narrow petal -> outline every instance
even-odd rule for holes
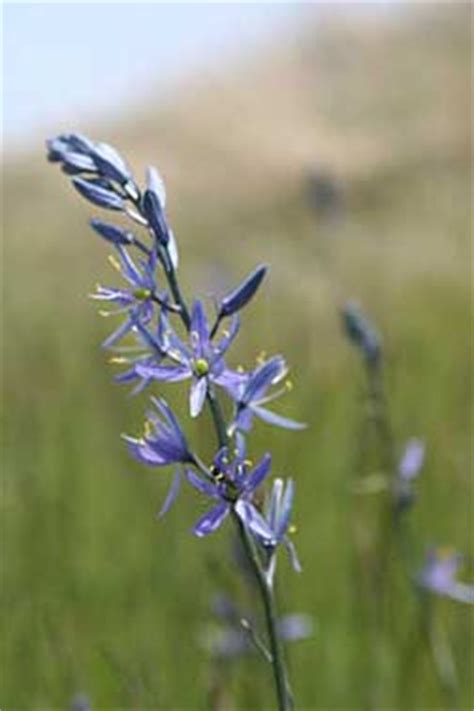
[[[170,489],[160,510],[157,515],[157,518],[162,518],[169,510],[173,504],[176,499],[180,489],[181,479],[181,473],[178,467],[175,472]]]
[[[134,322],[128,317],[107,339],[105,339],[101,345],[104,350],[109,348],[123,338],[134,326]]]
[[[287,374],[287,367],[284,359],[280,356],[275,356],[257,368],[250,377],[245,388],[242,398],[243,403],[249,403],[260,398],[272,384],[279,382]]]
[[[294,495],[294,483],[292,479],[288,479],[281,501],[281,504],[277,522],[276,534],[278,541],[285,534],[288,527],[292,510]]]
[[[276,541],[273,533],[268,524],[253,504],[243,499],[239,499],[235,505],[235,511],[246,527],[252,531],[265,545],[275,545]]]
[[[197,490],[201,493],[212,498],[216,498],[218,495],[217,489],[215,485],[209,481],[204,480],[203,478],[199,476],[191,469],[186,469],[186,477],[191,485]]]
[[[136,374],[143,378],[150,378],[161,381],[168,382],[179,382],[188,378],[191,376],[190,370],[185,366],[148,365],[144,364],[137,364],[135,367]]]
[[[201,413],[207,392],[207,379],[203,377],[201,378],[193,379],[190,392],[190,411],[191,417],[197,417]]]
[[[170,462],[164,459],[161,455],[149,447],[149,446],[146,442],[124,435],[122,437],[127,444],[128,449],[134,458],[141,463],[151,466],[164,466]]]
[[[267,476],[271,467],[271,456],[268,452],[249,474],[244,485],[245,491],[249,493],[257,489]]]
[[[230,505],[226,502],[221,502],[203,515],[194,526],[193,531],[196,536],[201,537],[208,535],[218,529],[230,511]]]
[[[202,302],[199,300],[195,300],[193,304],[190,329],[191,341],[194,353],[196,358],[206,357],[208,355],[209,345],[209,332],[207,319]]]
[[[223,355],[227,350],[237,335],[239,331],[241,322],[238,313],[232,319],[228,330],[224,331],[222,338],[218,342],[215,348],[215,353],[219,355]]]
[[[283,543],[286,549],[292,566],[295,571],[299,573],[302,572],[302,567],[300,563],[294,543],[287,537],[283,538]]]
[[[254,405],[251,408],[254,413],[267,423],[292,430],[300,430],[306,428],[306,424],[295,421],[272,412],[265,408]]]

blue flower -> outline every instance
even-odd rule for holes
[[[129,284],[129,288],[115,288],[98,286],[96,292],[90,296],[97,300],[104,301],[117,305],[118,309],[114,311],[101,312],[103,316],[108,315],[127,314],[126,320],[104,341],[103,348],[109,348],[113,346],[133,329],[138,321],[142,323],[148,323],[152,318],[154,311],[154,300],[165,304],[166,296],[157,294],[155,272],[156,256],[151,254],[148,261],[139,260],[141,269],[137,266],[130,256],[126,248],[120,244],[115,244],[119,261],[111,257],[111,262]]]
[[[252,502],[252,496],[268,475],[271,467],[271,455],[267,453],[253,469],[249,469],[250,463],[243,458],[243,452],[238,453],[231,462],[228,457],[228,448],[222,448],[216,457],[211,472],[213,480],[203,479],[190,469],[186,471],[188,481],[199,491],[206,496],[214,499],[217,503],[199,519],[193,530],[198,537],[203,537],[217,530],[224,520],[233,509],[247,528],[261,539],[273,543],[274,535],[264,518]]]
[[[286,483],[280,478],[276,478],[273,483],[272,489],[265,502],[264,515],[269,527],[273,533],[273,541],[270,545],[266,540],[261,540],[268,552],[267,575],[270,584],[272,584],[276,565],[276,558],[275,553],[278,545],[283,544],[289,556],[291,564],[296,572],[301,572],[301,567],[294,544],[287,535],[289,530],[294,498],[294,483],[292,479],[288,479]]]
[[[394,484],[395,506],[398,511],[403,511],[410,507],[413,503],[415,496],[413,489],[413,483],[418,476],[424,463],[425,453],[425,448],[424,443],[420,440],[413,438],[407,442],[402,456],[399,462]]]
[[[140,462],[150,466],[164,466],[175,463],[193,463],[194,458],[190,451],[184,434],[173,412],[164,400],[152,397],[151,400],[159,414],[152,410],[147,413],[147,420],[145,426],[145,434],[139,439],[124,435],[123,437],[131,454]]]
[[[456,550],[439,548],[428,551],[424,566],[417,576],[417,583],[424,589],[437,595],[444,597],[448,597],[461,602],[470,603],[474,603],[474,585],[463,583],[456,580],[457,573],[462,563],[463,557]]]
[[[267,396],[269,388],[281,382],[287,375],[288,369],[284,360],[281,356],[275,356],[258,367],[249,375],[233,388],[233,395],[236,401],[236,410],[234,419],[230,427],[230,432],[237,430],[247,432],[250,428],[255,415],[268,423],[289,429],[296,430],[303,429],[306,425],[281,416],[267,409],[263,406],[277,398],[288,389],[288,385]]]
[[[238,317],[234,317],[229,329],[215,345],[211,341],[208,322],[201,301],[197,300],[193,305],[190,328],[190,341],[187,345],[178,337],[169,324],[166,316],[162,314],[161,318],[163,325],[160,332],[159,345],[161,352],[165,354],[170,362],[154,364],[137,363],[134,369],[136,376],[149,380],[154,379],[167,382],[176,382],[191,378],[190,403],[190,414],[194,417],[200,414],[211,382],[224,388],[232,395],[242,381],[244,376],[227,368],[224,361],[224,355],[238,333],[239,327]]]

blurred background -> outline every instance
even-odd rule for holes
[[[416,566],[429,545],[449,545],[465,553],[464,578],[472,577],[473,544],[470,475],[470,73],[470,4],[377,2],[364,4],[6,4],[3,8],[4,32],[3,189],[4,201],[4,363],[3,367],[4,457],[2,709],[66,709],[87,699],[94,709],[272,709],[270,681],[264,663],[252,655],[222,668],[203,643],[215,623],[212,601],[217,593],[231,594],[245,609],[250,593],[237,585],[227,529],[202,542],[187,533],[204,503],[188,491],[162,523],[155,520],[172,472],[145,471],[128,458],[118,434],[140,430],[147,396],[130,399],[125,388],[111,383],[114,370],[98,346],[111,329],[87,297],[97,283],[115,283],[106,245],[92,235],[86,221],[96,211],[79,198],[64,176],[44,159],[44,139],[70,129],[117,146],[139,177],[150,162],[162,172],[168,186],[168,213],[180,246],[185,293],[209,295],[232,285],[261,261],[272,267],[259,299],[247,310],[232,364],[251,365],[261,349],[288,356],[295,388],[278,410],[309,423],[305,432],[291,435],[260,423],[252,439],[254,456],[270,448],[277,472],[296,479],[295,538],[305,572],[298,577],[282,559],[279,595],[282,610],[312,615],[314,635],[290,646],[290,663],[299,709],[400,709],[468,708],[472,703],[473,619],[468,606],[441,599],[432,602],[455,668],[456,689],[447,694],[439,682],[430,650],[418,637],[418,602],[394,552],[387,573],[388,621],[375,643],[365,564],[375,546],[381,493],[362,495],[355,480],[373,474],[377,456],[359,457],[366,384],[362,363],[343,336],[338,309],[347,298],[356,299],[383,334],[385,387],[398,451],[412,435],[424,439],[428,452],[410,519]],[[190,435],[206,450],[212,443],[205,417]],[[164,391],[184,417],[184,395]]]

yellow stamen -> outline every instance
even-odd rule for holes
[[[297,526],[293,524],[291,524],[288,529],[288,533],[291,534],[295,534],[297,531]]]
[[[120,264],[114,255],[109,255],[108,258],[109,263],[118,271],[121,272],[121,269]]]
[[[109,364],[122,364],[129,363],[129,361],[127,358],[119,356],[113,356],[108,359]]]

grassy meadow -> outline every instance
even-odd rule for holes
[[[182,88],[172,103],[161,109],[152,101],[133,116],[94,127],[70,127],[117,145],[139,174],[147,161],[155,163],[168,181],[169,215],[180,245],[184,292],[208,295],[234,283],[260,261],[272,267],[259,299],[247,310],[231,363],[250,365],[262,350],[288,356],[294,388],[277,410],[308,423],[306,431],[293,434],[259,423],[250,442],[254,458],[267,449],[274,453],[274,471],[296,478],[295,539],[304,569],[300,577],[281,559],[278,594],[282,611],[310,613],[314,621],[314,635],[287,648],[298,710],[371,709],[375,711],[472,708],[473,617],[468,606],[442,599],[433,600],[433,613],[453,653],[458,689],[447,694],[438,680],[430,652],[419,635],[420,607],[393,547],[386,565],[384,624],[376,629],[367,566],[373,554],[383,493],[357,494],[356,481],[379,470],[375,442],[361,459],[366,384],[362,364],[343,336],[338,309],[347,297],[357,299],[379,328],[384,340],[384,380],[399,451],[410,436],[425,439],[428,457],[417,486],[418,500],[410,516],[416,560],[421,564],[426,546],[450,545],[465,553],[464,579],[472,578],[474,560],[470,466],[470,215],[469,8],[458,4],[450,9],[414,10],[393,24],[326,22],[242,67],[220,68]],[[188,531],[205,504],[185,488],[175,508],[160,523],[154,518],[170,483],[171,471],[144,470],[130,459],[118,435],[140,432],[147,395],[130,398],[126,389],[111,382],[116,369],[97,346],[112,328],[86,296],[96,283],[114,283],[106,248],[87,228],[87,217],[97,212],[78,197],[55,167],[46,165],[40,142],[29,155],[6,157],[4,181],[3,550],[3,633],[0,702],[2,711],[66,710],[75,694],[87,694],[94,710],[133,709],[263,710],[273,708],[270,672],[255,655],[220,670],[202,644],[203,633],[213,620],[209,605],[215,592],[229,591],[246,607],[254,604],[229,552],[230,525],[205,541],[194,538]],[[308,174],[329,175],[339,194],[338,214],[327,215],[309,199]],[[190,426],[190,437],[208,457],[214,441],[207,417]],[[185,385],[160,390],[186,419]]]

